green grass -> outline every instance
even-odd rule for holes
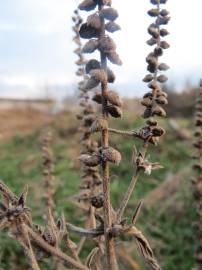
[[[177,265],[178,270],[189,270],[193,265],[194,242],[193,237],[192,221],[194,220],[194,213],[192,207],[192,200],[189,175],[187,175],[178,191],[165,200],[161,202],[148,212],[142,211],[137,227],[141,228],[148,237],[161,263],[164,270],[175,270]],[[34,132],[33,134],[25,136],[17,136],[7,142],[0,142],[0,177],[16,194],[20,194],[24,186],[28,183],[29,187],[28,205],[32,210],[35,222],[43,224],[43,202],[42,198],[43,190],[42,184],[41,151],[40,132]],[[149,152],[151,161],[159,162],[165,167],[158,171],[154,171],[150,177],[142,174],[138,181],[134,194],[133,194],[127,214],[130,218],[134,211],[134,207],[140,198],[144,198],[148,193],[163,182],[166,178],[168,174],[176,174],[188,167],[192,165],[190,163],[191,148],[189,143],[176,139],[176,134],[170,129],[168,124],[164,120],[163,124],[168,132],[158,147],[150,146]],[[73,141],[72,135],[65,137],[64,134],[68,134],[68,130],[64,133],[64,127],[58,125],[53,125],[56,139],[53,145],[53,150],[55,158],[55,171],[57,191],[55,196],[58,213],[64,212],[68,219],[77,224],[81,224],[84,218],[81,211],[76,211],[68,201],[68,197],[76,193],[79,185],[79,175],[78,168],[75,168],[74,161],[71,156],[71,149],[76,145]],[[111,182],[113,203],[117,206],[130,181],[132,173],[131,160],[133,145],[140,146],[140,142],[130,140],[121,138],[116,135],[111,135],[111,144],[119,149],[123,156],[123,160],[119,167],[113,166],[110,167],[112,177]],[[5,232],[0,232],[0,269],[16,269],[14,265],[21,266],[18,269],[28,269],[20,248]],[[142,120],[137,118],[135,122],[131,120],[131,116],[126,115],[125,120],[121,120],[118,128],[129,129],[135,129],[142,125]],[[189,121],[181,119],[183,126],[189,127]],[[110,126],[116,126],[113,120]],[[147,269],[143,264],[143,269]],[[45,265],[42,269],[46,269]]]

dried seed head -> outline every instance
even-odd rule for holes
[[[80,37],[84,39],[88,39],[95,38],[99,36],[99,32],[98,29],[95,28],[89,25],[86,24],[88,23],[83,23],[85,24],[82,24],[80,29],[79,31]]]
[[[91,155],[93,156],[86,154],[84,154],[80,156],[79,159],[81,162],[87,166],[92,167],[98,166],[100,163],[100,157],[96,154]]]
[[[164,49],[167,49],[171,46],[165,41],[161,41],[160,43],[160,47]]]
[[[152,81],[154,77],[153,76],[152,74],[147,74],[143,79],[143,81],[147,83]]]
[[[91,0],[84,0],[81,4],[80,3],[78,7],[80,10],[89,11],[94,10],[96,6],[97,5],[95,1]]]
[[[113,83],[114,82],[116,78],[114,72],[109,68],[107,68],[107,73],[108,81],[109,83]]]
[[[110,103],[119,107],[122,107],[123,103],[118,94],[114,91],[108,91],[107,94],[107,99]]]
[[[148,15],[152,17],[157,17],[159,14],[159,9],[157,8],[153,9],[151,9],[148,11]]]
[[[141,103],[143,106],[151,108],[153,103],[152,99],[148,98],[144,98],[141,102]]]
[[[165,83],[168,79],[168,77],[164,75],[160,75],[157,77],[157,81],[161,83]]]
[[[157,121],[154,119],[151,118],[147,120],[146,123],[147,124],[150,126],[157,126],[158,122],[157,124]]]
[[[92,27],[96,29],[100,29],[102,24],[101,21],[101,19],[97,13],[90,15],[87,19],[87,25]]]
[[[94,196],[91,198],[91,202],[92,206],[96,207],[94,208],[99,208],[103,207],[104,202],[104,198],[103,193],[100,194],[96,196]]]
[[[159,63],[158,69],[161,71],[165,71],[169,69],[169,66],[167,64],[163,63],[161,63],[160,65]]]
[[[122,115],[122,109],[120,107],[113,105],[108,105],[107,108],[108,113],[113,117],[116,118],[120,118]]]
[[[82,49],[82,52],[85,53],[93,53],[98,47],[99,43],[97,39],[92,39],[90,40],[86,43]]]
[[[168,103],[167,99],[163,96],[159,96],[159,97],[155,99],[156,102],[161,105],[167,105]]]
[[[122,65],[122,62],[118,54],[114,51],[111,51],[107,53],[107,57],[111,63],[118,65]]]
[[[102,96],[100,92],[96,92],[92,98],[92,100],[98,103],[98,104],[102,104]]]
[[[104,161],[108,161],[113,163],[117,165],[119,165],[119,162],[120,164],[122,158],[120,152],[115,149],[111,147],[106,147],[108,148],[105,148],[101,150],[102,158]]]
[[[94,69],[90,71],[90,73],[91,77],[98,81],[103,83],[107,83],[107,76],[106,72],[102,69]]]
[[[157,39],[159,37],[159,33],[158,28],[157,28],[153,26],[149,26],[148,31],[149,34],[155,39]]]
[[[105,130],[109,129],[108,128],[108,122],[105,120],[107,119],[99,118],[97,119],[93,122],[93,123],[91,127],[91,132],[99,132]]]
[[[150,92],[146,92],[148,93],[144,94],[143,98],[148,98],[148,97],[152,99],[153,98],[153,94]]]
[[[94,59],[92,59],[88,61],[85,68],[86,73],[88,74],[92,71],[90,70],[99,69],[101,68],[100,62]]]
[[[153,126],[152,131],[153,136],[158,137],[159,137],[165,134],[165,130],[163,128],[159,127],[154,127]]]
[[[154,49],[154,53],[155,57],[158,57],[163,55],[163,49],[161,47],[157,47]]]
[[[112,21],[108,22],[106,25],[105,23],[105,28],[108,32],[113,33],[121,29],[121,27],[116,23]]]
[[[106,19],[106,20],[115,21],[118,17],[119,16],[117,10],[116,10],[112,8],[104,8],[106,9],[102,9],[99,14],[100,14],[100,17]]]
[[[115,51],[116,48],[116,44],[114,43],[113,39],[108,36],[104,36],[100,38],[99,43],[99,50],[103,52],[107,53],[111,51]]]
[[[161,107],[157,105],[158,106],[155,106],[152,110],[152,116],[157,115],[158,116],[165,117],[166,115],[166,114],[165,110]]]

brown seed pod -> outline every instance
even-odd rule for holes
[[[99,43],[97,39],[92,39],[90,40],[86,43],[82,49],[82,52],[85,53],[93,53],[98,47]]]
[[[118,54],[114,51],[111,51],[106,54],[107,56],[107,57],[111,63],[118,65],[122,65],[122,62]]]
[[[111,147],[108,147],[103,149],[102,148],[101,153],[102,158],[104,161],[108,161],[113,163],[117,165],[119,165],[119,162],[120,164],[122,158],[120,152],[115,149]]]
[[[159,88],[158,83],[154,80],[152,81],[148,84],[148,86],[149,88],[154,89],[158,89]]]
[[[169,36],[169,33],[167,29],[162,28],[161,30],[160,28],[160,35],[163,37],[167,36],[168,34]]]
[[[112,2],[112,0],[98,0],[98,4],[103,5],[111,6]]]
[[[96,154],[91,155],[93,156],[86,154],[84,154],[80,156],[79,159],[81,162],[87,166],[92,167],[98,166],[100,163],[100,157]]]
[[[154,127],[153,126],[152,131],[153,136],[158,137],[159,137],[165,134],[165,130],[163,128],[159,127]]]
[[[149,41],[148,39],[146,43],[150,46],[152,46],[156,44],[157,43],[157,39],[153,38],[150,38]]]
[[[155,99],[156,102],[161,105],[167,105],[168,103],[167,99],[163,96],[159,96],[159,97]]]
[[[100,62],[95,59],[92,59],[88,61],[85,67],[85,70],[88,75],[92,70],[96,69],[100,69],[101,67]]]
[[[114,82],[116,78],[114,72],[109,68],[107,68],[107,71],[108,83],[113,83]]]
[[[168,16],[169,15],[169,11],[165,9],[163,9],[160,11],[160,15],[164,17],[164,16]]]
[[[153,93],[152,92],[148,92],[144,94],[143,98],[149,98],[147,97],[152,98],[153,98]]]
[[[94,208],[99,208],[103,207],[104,201],[103,193],[100,194],[96,196],[94,196],[91,198],[91,202],[92,206],[96,207]]]
[[[161,63],[160,65],[159,63],[158,69],[161,71],[165,71],[169,69],[170,68],[167,64],[163,63]]]
[[[100,92],[96,92],[92,98],[92,100],[98,103],[98,104],[102,104],[102,96]]]
[[[116,106],[121,107],[123,106],[123,103],[119,96],[116,92],[111,90],[112,91],[108,91],[107,94],[107,100],[112,104]]]
[[[148,98],[144,98],[141,102],[142,105],[146,107],[150,107],[150,109],[153,103],[152,99]]]
[[[147,124],[150,126],[157,126],[158,123],[155,119],[151,118],[147,120],[146,123]]]
[[[112,21],[108,22],[106,25],[105,23],[105,28],[108,32],[113,33],[121,29],[121,27],[116,23]]]
[[[95,13],[93,14],[89,16],[88,15],[87,21],[87,25],[92,27],[96,29],[100,29],[102,24],[101,19],[97,13]]]
[[[164,55],[163,54],[163,49],[161,47],[157,46],[154,50],[154,56],[157,57]]]
[[[165,83],[168,79],[168,77],[164,75],[160,75],[157,77],[157,81],[161,83]]]
[[[158,28],[151,26],[149,26],[148,31],[149,34],[155,39],[157,39],[159,37],[159,33]]]
[[[160,43],[160,47],[164,49],[167,49],[171,46],[165,41],[161,41]]]
[[[80,29],[79,32],[80,37],[84,39],[88,39],[95,38],[99,36],[99,30],[95,28],[90,26],[91,25],[87,25],[87,23],[83,23],[85,24],[82,24]]]
[[[88,11],[94,10],[97,4],[96,1],[90,0],[84,0],[83,2],[79,4],[78,8],[81,10]]]
[[[109,129],[108,128],[108,122],[105,120],[107,119],[99,118],[97,119],[93,122],[93,123],[91,127],[91,132],[99,132],[105,130]]]
[[[108,36],[104,36],[100,38],[99,43],[99,50],[103,52],[107,53],[111,51],[115,51],[116,48],[116,44],[114,43],[113,39]]]
[[[91,77],[92,77],[96,80],[102,83],[107,83],[107,76],[106,72],[102,69],[94,69],[90,71],[90,73]]]
[[[95,78],[96,77],[92,77],[88,79],[85,85],[85,89],[88,90],[90,90],[98,86],[100,82],[100,81]]]
[[[107,108],[108,113],[113,117],[116,118],[120,118],[122,115],[122,109],[120,107],[113,105],[108,105]]]
[[[148,11],[148,15],[152,17],[157,17],[159,14],[159,9],[157,8],[153,9],[151,9]]]
[[[148,74],[143,78],[143,82],[146,82],[147,83],[152,81],[154,77],[153,76],[152,74]]]
[[[156,116],[155,115],[162,117],[166,117],[166,113],[164,109],[161,107],[157,105],[152,109],[152,116]]]
[[[106,20],[115,21],[118,17],[119,16],[117,10],[116,10],[112,8],[104,8],[106,9],[102,9],[99,13],[100,17],[106,19]]]

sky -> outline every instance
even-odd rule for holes
[[[80,1],[74,0],[0,0],[0,97],[16,97],[20,98],[39,97],[43,97],[49,94],[58,97],[70,95],[74,92],[78,79],[75,75],[76,65],[75,67],[76,55],[72,54],[76,46],[72,41],[73,34],[71,17],[75,8]],[[113,37],[117,44],[117,50],[123,62],[123,66],[119,67],[111,66],[116,73],[117,79],[113,87],[124,96],[135,96],[142,95],[147,89],[142,79],[146,73],[146,67],[145,58],[152,48],[146,45],[146,41],[149,37],[147,30],[148,25],[154,20],[147,15],[147,10],[152,7],[149,0],[113,0],[113,5],[119,12],[119,17],[117,21],[121,27],[121,31],[116,32]],[[170,12],[172,19],[168,25],[167,28],[171,34],[165,39],[170,43],[171,48],[165,51],[162,61],[167,63],[171,68],[167,73],[169,80],[169,84],[180,91],[188,81],[194,85],[197,85],[200,77],[202,77],[202,44],[201,31],[202,19],[201,15],[202,5],[202,0],[196,0],[188,1],[182,0],[168,0],[166,7]],[[83,17],[90,14],[84,12],[80,12]]]

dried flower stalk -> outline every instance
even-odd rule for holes
[[[193,193],[195,201],[195,205],[197,214],[196,229],[196,240],[197,245],[196,256],[195,255],[197,267],[196,268],[197,270],[201,270],[202,268],[202,233],[201,235],[202,229],[202,81],[201,79],[200,85],[201,89],[198,97],[196,101],[195,110],[195,125],[196,127],[194,135],[195,137],[195,141],[193,145],[195,149],[195,152],[193,158],[195,162],[194,163],[193,168],[195,171],[195,177],[193,180],[193,189],[194,193]]]

